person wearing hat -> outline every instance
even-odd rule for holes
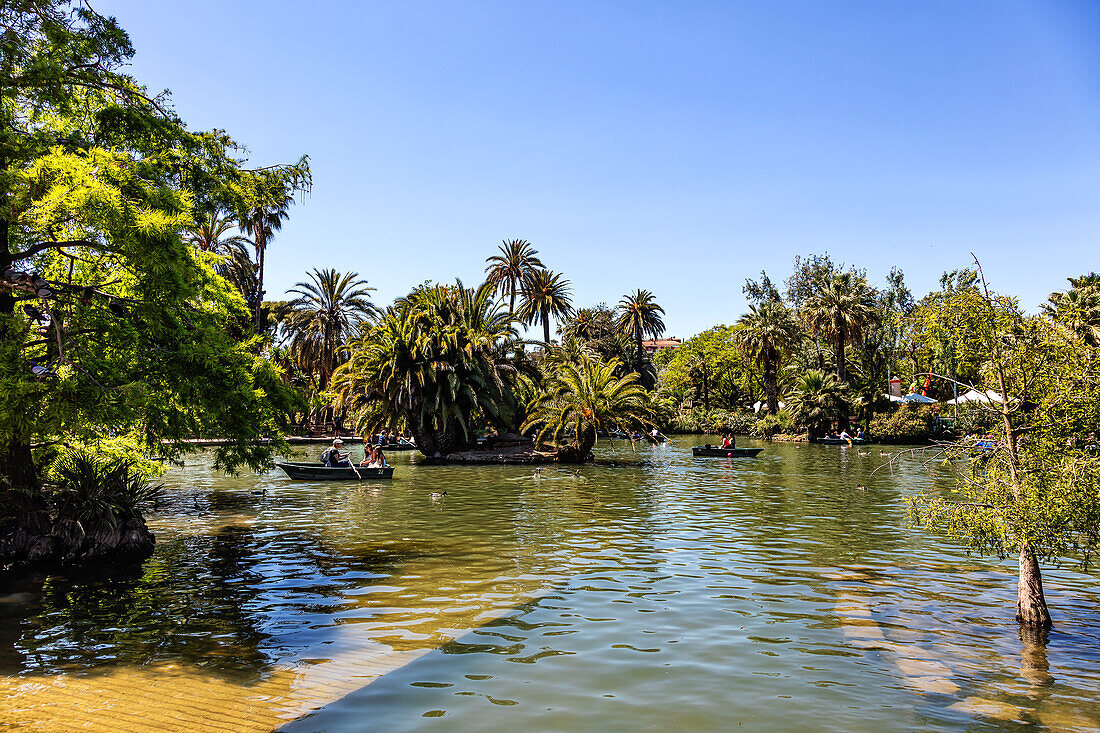
[[[321,460],[324,465],[331,467],[350,466],[349,454],[342,453],[340,449],[343,444],[342,439],[336,438],[333,442],[331,447],[322,454]]]

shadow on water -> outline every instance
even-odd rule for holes
[[[310,600],[339,598],[344,584],[336,576],[355,571],[365,585],[392,573],[399,565],[423,554],[409,548],[357,546],[336,552],[310,535],[283,532],[273,539],[251,526],[224,525],[205,535],[179,537],[159,544],[156,553],[142,565],[120,568],[82,568],[63,573],[24,575],[9,595],[0,598],[0,628],[4,649],[0,671],[7,674],[101,673],[113,667],[184,663],[243,683],[258,678],[282,655],[278,636],[287,630],[287,619],[310,609]],[[238,508],[238,502],[217,501],[218,505]],[[270,563],[273,553],[280,557],[277,564]]]

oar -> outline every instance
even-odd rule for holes
[[[362,481],[362,477],[354,463],[351,457],[349,451],[348,459],[349,463],[357,477],[358,481],[360,482]]]

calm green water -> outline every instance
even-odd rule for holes
[[[598,449],[598,461],[577,471],[546,467],[538,477],[529,468],[420,466],[409,453],[389,456],[398,466],[393,483],[294,484],[279,474],[221,477],[200,457],[166,475],[167,497],[149,519],[159,541],[155,555],[140,568],[108,576],[28,577],[0,590],[0,670],[11,682],[179,664],[236,684],[258,684],[277,669],[302,668],[353,655],[407,653],[409,659],[371,684],[334,695],[322,708],[285,726],[287,731],[684,730],[1081,730],[1100,726],[1100,586],[1095,575],[1047,570],[1047,593],[1058,624],[1045,647],[1020,638],[1014,621],[1013,563],[979,559],[907,525],[903,497],[913,491],[948,487],[949,468],[902,457],[892,471],[870,472],[887,460],[878,450],[770,444],[757,460],[692,459],[689,446],[702,440],[678,439],[662,447]]]

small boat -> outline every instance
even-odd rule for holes
[[[394,467],[390,466],[379,468],[341,466],[337,467],[330,467],[318,462],[277,462],[276,465],[286,473],[291,479],[300,480],[345,480],[392,479]]]
[[[733,447],[723,448],[715,446],[705,445],[707,446],[696,446],[692,448],[692,453],[694,457],[712,457],[735,458],[748,458],[755,457],[763,451],[763,448],[739,448]]]
[[[415,445],[408,443],[397,443],[393,444],[387,445],[366,444],[366,447],[371,448],[378,448],[385,452],[386,451],[407,451],[416,449]]]
[[[858,445],[867,443],[867,439],[853,438],[851,440],[839,438],[820,438],[817,442],[824,445],[850,445],[848,444]]]

